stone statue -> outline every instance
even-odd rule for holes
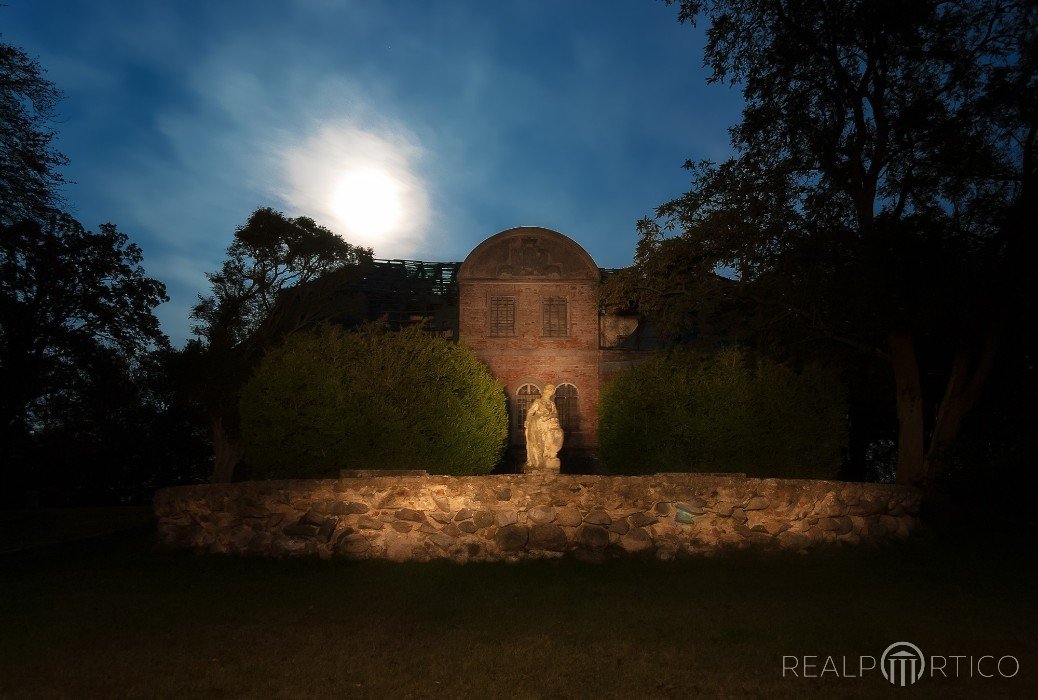
[[[563,444],[563,432],[554,400],[555,385],[547,384],[538,398],[534,400],[527,412],[524,424],[527,454],[527,461],[524,467],[524,472],[559,471],[561,463],[557,455]]]

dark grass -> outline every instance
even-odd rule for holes
[[[42,546],[78,540],[149,524],[153,519],[151,507],[117,507],[45,508],[14,510],[0,510],[0,554]]]
[[[593,565],[570,560],[512,565],[247,559],[155,550],[151,531],[140,530],[0,556],[0,697],[692,697],[872,697],[899,693],[907,697],[1035,697],[1036,647],[1035,563],[1030,550],[1004,543],[923,536],[900,547],[845,549],[806,556],[739,556],[671,562],[631,561]],[[783,654],[878,655],[890,642],[913,641],[929,654],[1015,654],[1023,668],[1014,680],[924,679],[908,690],[894,689],[875,673],[868,679],[782,679]]]

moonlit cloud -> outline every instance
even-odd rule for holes
[[[290,209],[305,212],[355,244],[373,247],[379,257],[407,257],[420,247],[430,218],[429,190],[415,170],[423,152],[415,137],[399,124],[381,133],[364,129],[348,121],[338,121],[319,125],[303,139],[280,146],[275,152],[281,166],[282,180],[275,183],[274,194],[287,203]]]
[[[474,3],[464,0],[398,5],[338,0],[296,0],[277,4],[227,0],[217,3],[128,3],[124,0],[60,1],[12,3],[5,11],[4,39],[38,54],[50,77],[65,91],[59,146],[70,158],[68,200],[89,227],[110,219],[143,246],[147,272],[167,283],[171,301],[157,309],[164,328],[178,343],[187,337],[189,308],[208,287],[204,273],[218,269],[235,231],[257,207],[270,206],[292,216],[309,216],[352,243],[371,246],[376,256],[460,261],[481,239],[520,223],[550,226],[576,238],[605,267],[627,264],[635,246],[634,221],[687,188],[684,159],[725,156],[727,127],[738,115],[742,102],[717,86],[705,93],[705,73],[696,76],[703,36],[678,25],[671,10],[648,3],[612,3],[591,13],[579,2]]]

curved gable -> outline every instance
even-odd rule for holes
[[[579,244],[563,234],[546,228],[527,226],[509,229],[496,234],[482,242],[467,256],[459,271],[459,280],[491,279],[544,280],[598,280],[600,273],[593,259]]]

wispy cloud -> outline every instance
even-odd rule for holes
[[[605,266],[627,263],[634,246],[633,221],[688,185],[679,165],[686,157],[718,157],[728,150],[724,129],[739,106],[697,91],[700,48],[666,8],[653,5],[539,2],[499,4],[454,0],[389,5],[338,0],[299,0],[283,3],[127,3],[122,0],[95,0],[88,4],[68,2],[55,14],[38,2],[23,5],[25,44],[37,46],[57,83],[69,92],[70,122],[60,129],[77,186],[67,194],[88,224],[111,219],[143,245],[148,271],[168,283],[172,302],[158,310],[165,329],[178,341],[187,335],[187,310],[205,286],[204,272],[217,269],[235,230],[257,206],[272,206],[292,215],[306,215],[383,257],[461,260],[483,237],[519,223],[551,226],[575,237]]]

